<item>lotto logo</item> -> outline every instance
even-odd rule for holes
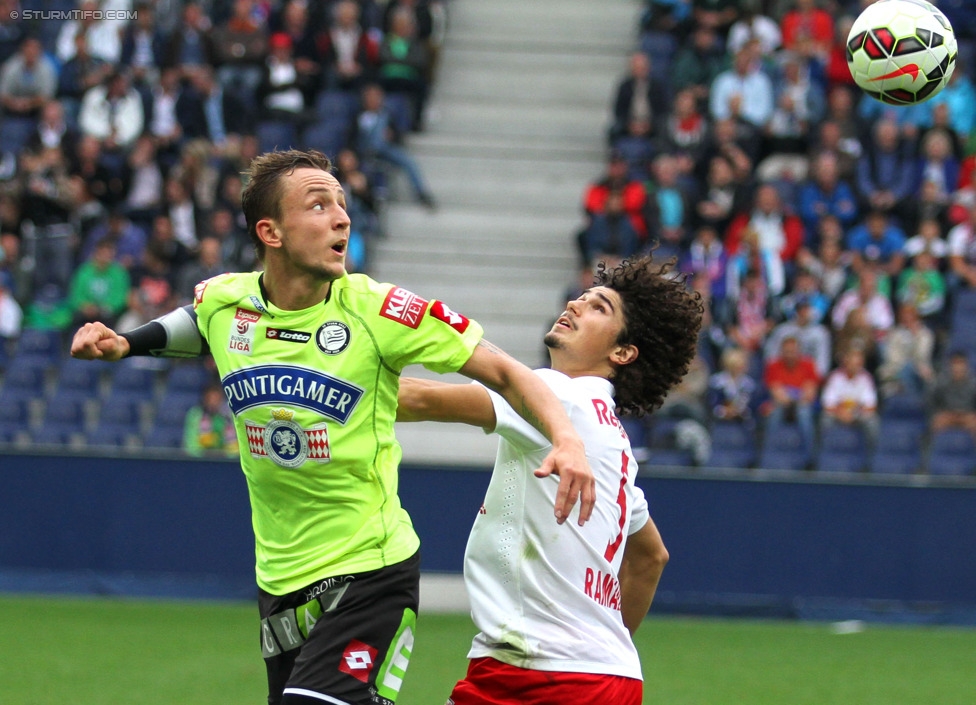
[[[403,288],[394,287],[388,294],[383,304],[380,315],[384,317],[401,323],[414,329],[418,328],[428,305],[428,301]]]
[[[469,326],[470,321],[464,316],[455,312],[442,302],[436,300],[432,305],[430,311],[432,316],[446,323],[456,330],[459,334],[463,334]]]
[[[339,671],[347,674],[366,684],[373,669],[378,651],[374,648],[357,640],[353,639],[348,644],[343,654],[339,667]]]

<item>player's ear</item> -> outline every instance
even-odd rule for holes
[[[627,365],[632,363],[638,358],[639,352],[638,348],[634,344],[617,345],[611,352],[610,358],[612,363],[616,365]]]
[[[280,230],[272,219],[265,218],[258,221],[255,225],[255,230],[258,238],[264,243],[266,247],[273,248],[278,248],[281,244]]]

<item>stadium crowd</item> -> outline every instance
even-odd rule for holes
[[[101,0],[34,2],[0,1],[0,367],[6,411],[2,442],[32,437],[35,442],[58,442],[57,422],[35,406],[21,407],[21,395],[44,399],[52,413],[68,404],[64,334],[89,321],[100,320],[126,331],[192,299],[194,284],[220,272],[253,270],[255,259],[240,206],[243,172],[254,155],[277,148],[316,148],[333,158],[354,224],[347,263],[351,271],[367,269],[371,240],[384,234],[383,203],[398,195],[390,170],[404,170],[420,204],[433,209],[434,199],[404,142],[408,133],[421,130],[445,24],[445,4],[436,0]],[[35,359],[47,367],[36,375]]]
[[[575,236],[584,287],[595,263],[654,249],[659,258],[675,257],[708,306],[699,354],[683,384],[652,417],[628,420],[634,444],[649,447],[652,462],[663,464],[897,472],[970,473],[976,404],[971,364],[976,358],[976,181],[976,93],[973,82],[976,6],[962,2],[938,3],[952,20],[961,49],[950,84],[933,100],[910,107],[888,106],[858,91],[846,65],[846,40],[853,20],[867,3],[835,0],[649,0],[640,16],[639,43],[613,98],[606,170],[583,193],[584,224]]]

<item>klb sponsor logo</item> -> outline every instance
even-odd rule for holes
[[[266,338],[302,344],[306,343],[311,339],[312,335],[306,332],[288,329],[268,328],[266,331]]]
[[[380,315],[384,317],[401,323],[413,329],[418,328],[428,305],[428,301],[403,288],[395,287],[390,290],[382,306]]]
[[[364,389],[345,381],[308,368],[289,365],[259,365],[235,371],[223,378],[222,385],[231,410],[236,415],[256,406],[277,405],[300,407],[345,424],[364,395]]]

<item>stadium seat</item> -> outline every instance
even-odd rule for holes
[[[922,441],[926,428],[925,420],[890,418],[882,418],[877,446],[871,454],[869,461],[869,468],[871,472],[885,474],[904,474],[918,471],[922,465]]]
[[[797,425],[787,424],[782,426],[774,433],[765,433],[762,444],[758,464],[760,468],[770,469],[797,470],[806,468],[811,459],[803,446],[802,437]]]
[[[195,393],[198,397],[207,383],[216,380],[216,374],[209,372],[200,362],[181,362],[172,367],[166,377],[164,387],[165,392]]]
[[[127,364],[123,362],[113,367],[113,371],[110,388],[108,395],[108,399],[140,399],[146,401],[152,401],[155,393],[156,371],[132,364]]]
[[[360,108],[360,99],[357,93],[338,90],[327,90],[321,92],[316,99],[315,110],[318,120],[325,120],[331,118],[342,118],[348,126],[354,120]]]
[[[908,420],[925,423],[927,416],[924,398],[920,395],[907,392],[901,392],[884,399],[880,406],[880,415],[882,424],[887,420]]]
[[[928,464],[929,473],[933,475],[968,475],[976,471],[976,445],[971,434],[961,429],[947,429],[932,434]]]
[[[866,439],[862,430],[856,426],[840,425],[831,425],[824,429],[821,435],[819,452],[817,454],[816,467],[817,471],[840,472],[856,472],[864,470],[867,465]]]
[[[175,392],[171,391],[164,394],[155,406],[152,422],[153,427],[174,427],[183,428],[187,411],[201,400],[199,391],[193,392]]]
[[[304,148],[319,150],[334,160],[339,151],[347,146],[350,124],[345,118],[334,116],[320,119],[306,127],[302,133],[302,143]]]
[[[143,447],[148,448],[164,448],[173,449],[182,447],[183,437],[183,430],[182,426],[178,427],[170,426],[154,426],[143,436]]]
[[[62,445],[73,443],[77,440],[84,437],[87,422],[86,401],[81,398],[68,397],[48,400],[40,426],[32,431],[31,437],[35,443]]]
[[[99,414],[99,426],[107,426],[122,429],[131,434],[138,435],[140,431],[142,416],[142,409],[143,403],[136,399],[126,398],[112,398],[102,404]]]
[[[33,357],[44,361],[49,366],[56,364],[61,358],[62,337],[60,331],[52,331],[32,329],[23,330],[17,343],[14,358],[27,357]]]
[[[662,467],[694,467],[695,465],[692,455],[689,451],[675,448],[651,448],[649,456],[649,462],[655,466]]]
[[[283,120],[263,120],[258,122],[256,129],[260,152],[280,151],[299,147],[296,127],[293,123]]]
[[[755,433],[753,429],[741,423],[728,421],[716,421],[711,428],[712,452],[708,465],[713,467],[728,468],[749,468],[756,462],[757,451]]]
[[[99,394],[101,379],[108,366],[104,363],[80,360],[69,357],[64,360],[59,370],[56,385],[57,393],[76,393],[90,394],[93,399]]]
[[[47,364],[46,359],[30,356],[15,358],[4,373],[2,389],[0,389],[0,395],[5,397],[9,394],[15,394],[19,392],[23,392],[31,396],[41,396],[45,387]]]
[[[0,406],[0,443],[12,443],[23,437],[27,437],[29,433],[30,413],[30,402],[29,397],[3,394]]]
[[[141,439],[138,433],[133,433],[131,429],[127,427],[114,425],[110,423],[100,422],[97,426],[85,436],[87,445],[91,447],[110,447],[115,448],[136,445],[141,445]]]

